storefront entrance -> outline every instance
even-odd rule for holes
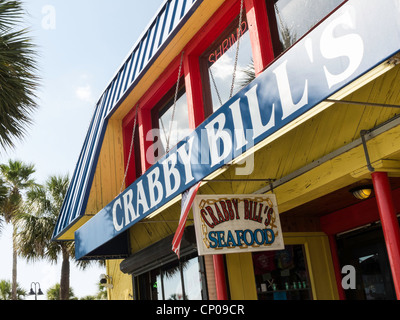
[[[351,300],[395,300],[396,298],[388,257],[383,234],[380,224],[374,224],[374,225],[363,228],[337,236],[337,246],[339,259],[341,266],[348,265],[354,266],[356,273],[356,289],[349,289],[345,290],[346,299]]]

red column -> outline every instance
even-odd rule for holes
[[[228,299],[225,274],[225,269],[223,255],[213,255],[214,270],[215,276],[216,287],[217,295],[217,299],[220,300],[226,300]]]
[[[335,275],[337,286],[339,298],[341,300],[346,300],[344,289],[343,290],[341,279],[342,281],[342,277],[340,265],[337,251],[336,240],[335,236],[333,234],[329,234],[331,235],[328,235],[330,246]]]
[[[383,231],[393,278],[397,299],[400,300],[400,232],[392,197],[388,176],[386,172],[372,172],[372,179],[375,193]]]

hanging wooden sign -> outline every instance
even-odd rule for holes
[[[193,211],[198,251],[198,255],[219,254],[273,250],[280,250],[284,249],[284,244],[278,210],[275,195],[271,194],[265,195],[258,195],[253,194],[249,195],[197,195],[193,204]]]

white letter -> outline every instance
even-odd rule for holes
[[[143,186],[142,180],[140,180],[137,184],[137,204],[136,211],[139,216],[139,205],[141,205],[143,209],[143,213],[144,213],[149,210],[149,209]]]
[[[124,207],[125,215],[125,226],[127,226],[130,221],[129,217],[129,213],[130,213],[131,219],[131,221],[134,221],[137,217],[132,203],[133,197],[133,192],[130,188],[123,196]]]
[[[185,169],[186,180],[185,184],[187,184],[194,179],[193,174],[192,176],[191,161],[192,149],[194,140],[194,136],[189,139],[187,143],[180,147],[177,151],[184,165]],[[188,152],[186,152],[185,146],[188,145]]]
[[[348,10],[346,13],[331,22],[322,33],[321,38],[321,52],[324,57],[328,59],[332,59],[345,56],[349,58],[349,64],[346,70],[336,75],[329,72],[324,65],[324,70],[329,88],[345,80],[354,73],[359,66],[362,60],[364,51],[364,46],[362,38],[357,34],[350,34],[336,38],[334,36],[334,30],[337,26],[342,25],[344,29],[355,28],[354,22]]]
[[[162,185],[159,181],[159,178],[160,172],[158,167],[157,167],[151,171],[148,175],[147,177],[148,181],[150,198],[150,203],[151,207],[153,207],[159,203],[162,199],[163,195],[163,190]],[[158,191],[158,197],[156,200],[155,197],[155,187]]]
[[[123,226],[123,224],[122,222],[119,226],[117,219],[117,206],[120,206],[121,210],[122,208],[121,199],[119,198],[114,202],[112,210],[113,221],[114,227],[117,232],[121,230]]]
[[[291,92],[287,71],[286,67],[287,63],[287,59],[278,67],[273,71],[276,75],[279,93],[283,112],[282,119],[284,119],[308,103],[308,80],[305,81],[305,86],[301,100],[296,104],[294,104]]]
[[[171,154],[162,162],[164,174],[164,179],[166,191],[166,197],[170,196],[172,194],[177,191],[180,185],[180,174],[178,170],[177,170],[175,166],[177,162],[177,156],[176,152]],[[175,182],[174,188],[171,188],[171,175],[173,175]],[[169,163],[171,163],[170,167]]]
[[[235,137],[236,143],[236,150],[238,150],[242,148],[247,142],[244,133],[243,123],[242,116],[240,110],[240,99],[237,99],[229,108],[231,109],[234,126]],[[249,100],[249,105],[250,113],[252,107],[250,106],[250,102]]]
[[[232,148],[232,143],[230,135],[227,130],[222,129],[225,123],[225,115],[222,113],[213,120],[208,124],[206,126],[208,137],[208,141],[210,150],[211,160],[211,166],[218,164],[222,160],[227,157],[230,153]],[[219,149],[218,145],[220,145],[219,140],[223,141],[223,146],[224,152],[219,156]],[[214,126],[217,122],[218,126],[217,130],[215,132]]]
[[[351,289],[356,289],[356,271],[354,266],[350,265],[344,265],[341,271],[342,274],[348,272],[348,274],[342,278],[342,286],[344,290]]]
[[[265,125],[262,124],[260,108],[257,96],[256,91],[257,86],[255,86],[249,90],[245,95],[246,95],[248,99],[250,115],[253,128],[253,139],[255,139],[262,134],[271,128],[275,125],[275,108],[273,103],[272,105],[271,116],[269,122]],[[282,104],[283,106],[283,101]]]

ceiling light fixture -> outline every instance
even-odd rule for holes
[[[350,191],[357,199],[362,200],[369,198],[372,193],[373,187],[372,185],[364,185],[351,189]]]

